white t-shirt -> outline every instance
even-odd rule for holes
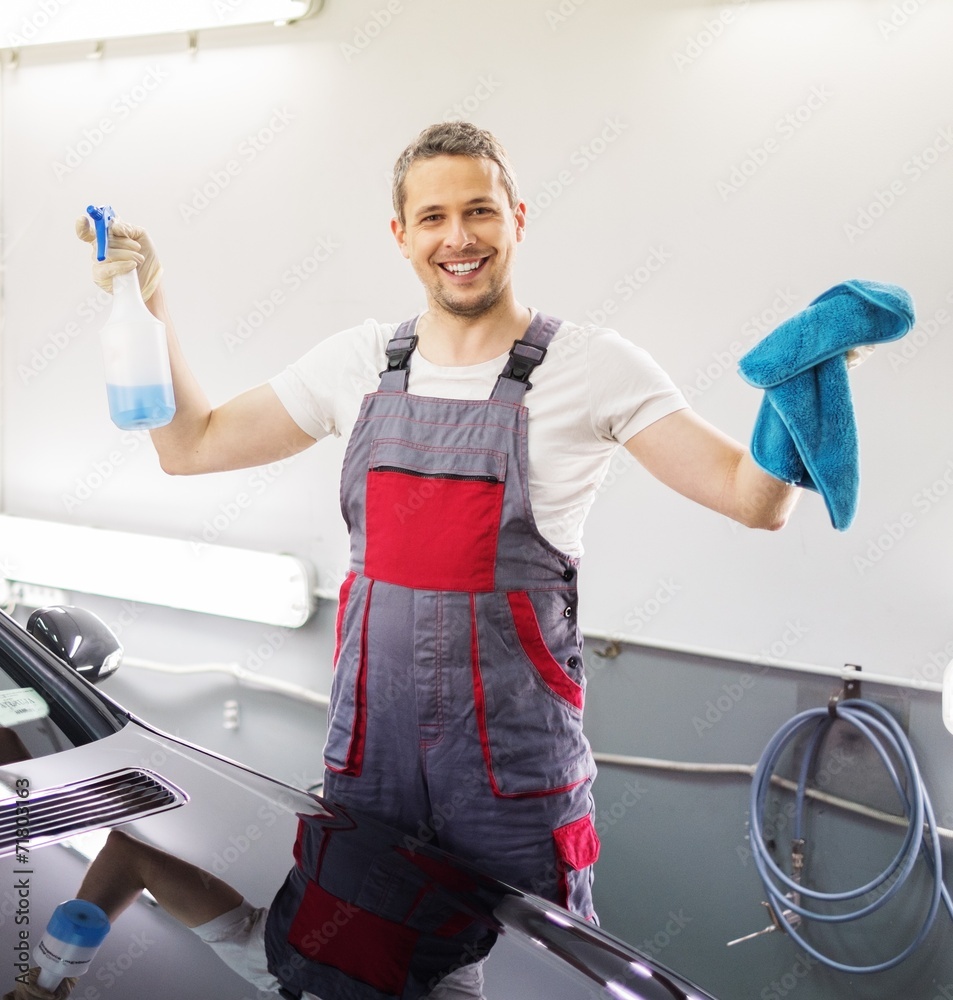
[[[547,355],[530,377],[533,386],[523,397],[529,412],[528,437],[530,498],[538,529],[549,542],[573,557],[582,554],[582,526],[616,447],[658,419],[688,405],[678,388],[646,352],[612,330],[564,322],[552,339]],[[304,431],[318,440],[326,435],[349,436],[357,419],[364,394],[377,390],[381,371],[386,367],[385,347],[398,325],[370,321],[327,338],[269,382],[291,416]],[[454,399],[488,399],[507,359],[507,353],[484,363],[461,367],[436,366],[427,360],[418,347],[411,356],[408,393]]]

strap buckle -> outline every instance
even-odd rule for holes
[[[391,339],[386,348],[387,364],[386,372],[399,371],[407,369],[408,359],[417,346],[418,338],[415,334],[409,337]],[[386,373],[381,371],[381,375]]]
[[[502,376],[527,384],[527,389],[531,389],[533,384],[529,381],[529,377],[535,367],[541,363],[547,354],[547,348],[537,346],[527,341],[521,339],[515,341],[509,353],[509,361]]]

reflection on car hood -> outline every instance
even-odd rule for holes
[[[457,913],[460,953],[467,962],[485,953],[485,1000],[509,998],[558,1000],[609,996],[629,1000],[702,1000],[707,994],[611,936],[536,897],[509,888],[434,848],[408,847],[401,835],[354,813],[155,730],[135,718],[112,736],[53,755],[0,768],[0,781],[14,795],[28,787],[25,801],[40,803],[56,790],[111,773],[130,770],[155,775],[157,782],[182,792],[173,807],[128,822],[121,812],[104,818],[102,826],[123,824],[130,833],[229,882],[255,905],[269,906],[290,877],[308,878],[309,873],[295,863],[295,843],[300,857],[303,829],[313,838],[343,844],[342,830],[348,831],[347,852],[327,855],[350,860],[335,864],[331,886],[337,897],[367,906],[368,888],[386,873],[390,901],[430,895],[428,907],[413,906],[418,923]],[[233,1000],[254,995],[254,989],[229,970],[195,936],[154,906],[140,901],[119,917],[90,969],[73,992],[74,1000],[139,999],[171,995],[187,1000]],[[30,845],[26,863],[14,856],[0,860],[0,950],[9,955],[25,930],[33,947],[56,903],[75,895],[85,863],[56,841],[71,834],[69,821]],[[27,897],[17,890],[18,881],[28,885]],[[440,931],[445,945],[447,922]]]

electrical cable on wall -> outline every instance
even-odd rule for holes
[[[124,657],[123,664],[129,667],[181,675],[209,673],[221,673],[234,677],[241,685],[260,690],[273,692],[289,697],[293,700],[308,703],[325,708],[329,705],[329,696],[281,679],[260,674],[242,667],[236,663],[206,663],[191,665],[173,665],[132,657]]]
[[[802,712],[785,723],[770,740],[755,771],[750,796],[750,842],[757,869],[762,880],[775,927],[786,931],[807,953],[831,968],[848,973],[870,973],[883,971],[901,963],[922,944],[934,923],[941,899],[953,920],[953,902],[944,884],[939,835],[931,802],[924,786],[912,747],[898,723],[883,707],[864,699],[851,699],[831,706]],[[887,868],[864,885],[843,892],[825,892],[805,886],[801,880],[804,857],[804,817],[807,788],[823,738],[837,718],[855,728],[868,740],[883,764],[902,805],[908,822],[902,844]],[[921,853],[932,877],[933,885],[924,921],[909,944],[892,958],[869,965],[850,965],[831,958],[806,941],[797,929],[802,919],[826,923],[841,923],[856,920],[875,912],[898,894],[909,878]],[[773,860],[764,834],[766,801],[776,766],[791,742],[804,732],[809,734],[799,769],[796,791],[792,857],[793,877],[786,874]],[[811,910],[801,902],[803,897],[823,903],[848,903],[886,886],[877,899],[846,912],[824,913]],[[902,766],[899,776],[894,759]]]

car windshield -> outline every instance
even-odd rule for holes
[[[0,764],[8,764],[61,752],[99,739],[120,728],[125,719],[101,698],[90,694],[89,688],[66,667],[53,663],[7,616],[0,616]]]

